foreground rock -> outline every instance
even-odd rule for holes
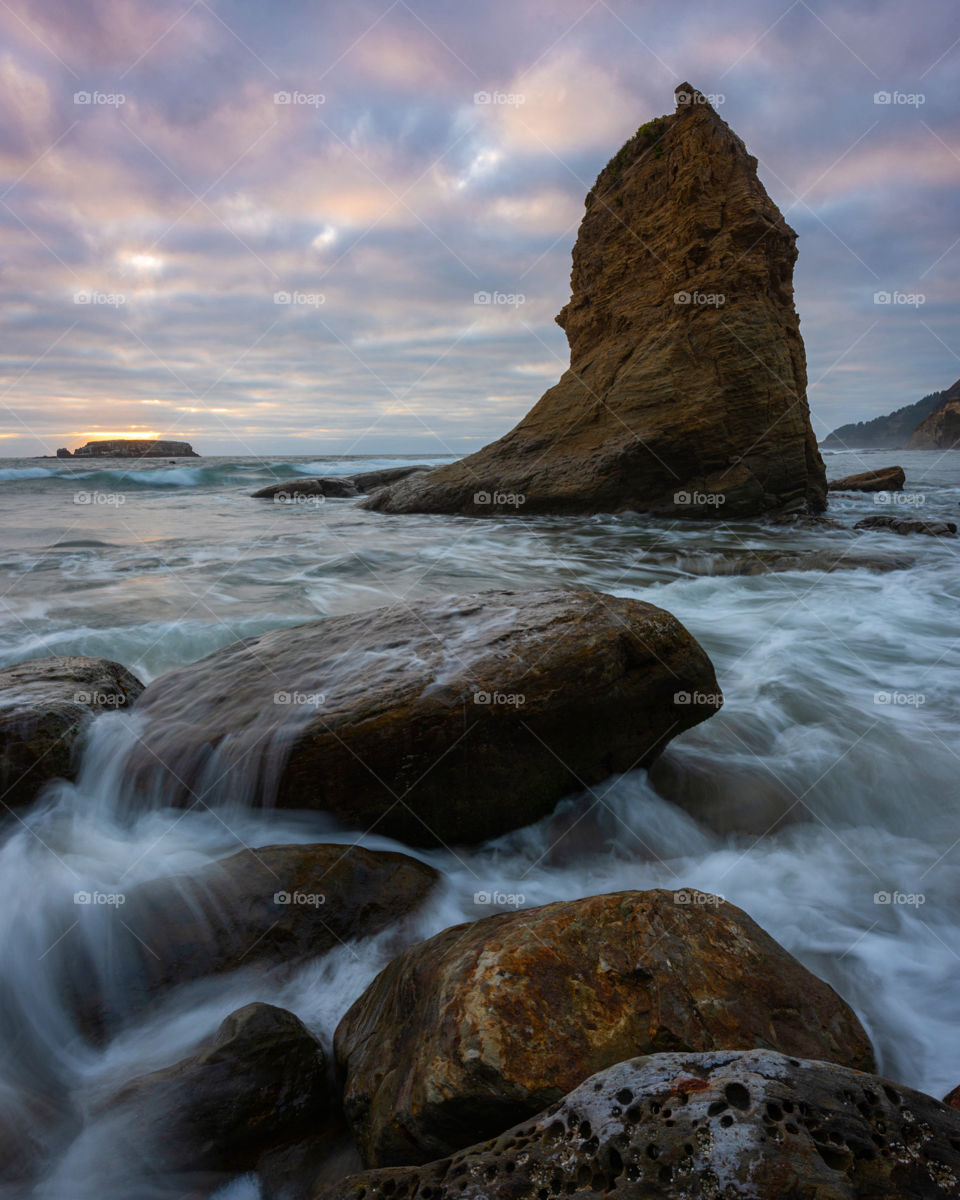
[[[899,465],[884,468],[873,470],[831,481],[827,485],[829,490],[874,492],[885,491],[902,491],[905,481],[905,473]]]
[[[436,1200],[486,1200],[490,1197],[539,1197],[543,1200],[604,1195],[615,1200],[735,1200],[954,1200],[960,1193],[960,1115],[930,1097],[841,1066],[791,1058],[768,1050],[722,1051],[693,1054],[667,1053],[625,1061],[589,1079],[559,1103],[493,1139],[430,1165],[365,1172],[316,1191],[314,1200],[373,1200],[377,1197],[432,1197]]]
[[[307,497],[355,497],[429,469],[421,465],[416,465],[376,470],[351,476],[306,478],[289,480],[285,482],[267,486],[251,494],[255,498],[272,498],[279,501]]]
[[[266,1004],[253,1002],[228,1016],[211,1039],[192,1055],[174,1065],[132,1081],[110,1099],[103,1113],[116,1119],[114,1153],[134,1154],[141,1169],[169,1177],[170,1173],[202,1176],[209,1187],[219,1175],[251,1170],[265,1152],[293,1143],[322,1126],[332,1107],[325,1058],[320,1042],[291,1012]]]
[[[757,514],[797,501],[816,512],[825,508],[827,480],[808,417],[805,358],[792,287],[796,237],[756,176],[757,161],[701,94],[686,83],[677,88],[677,113],[644,124],[602,171],[589,195],[573,254],[572,297],[557,318],[570,343],[570,368],[511,432],[463,461],[399,483],[364,504],[384,512],[448,512],[479,516],[519,510],[524,513],[659,510],[710,518]]]
[[[869,1068],[875,1066],[869,1041],[853,1011],[829,986],[811,974],[742,911],[710,895],[657,891],[616,893],[496,916],[450,929],[400,954],[344,1016],[335,1036],[336,1063],[346,1079],[344,1107],[364,1164],[371,1166],[423,1163],[450,1153],[535,1114],[599,1070],[643,1052],[762,1047]]]
[[[87,457],[151,458],[192,457],[200,457],[188,442],[144,439],[115,439],[111,440],[89,442],[73,451],[74,458]]]
[[[855,524],[854,529],[887,529],[901,535],[914,533],[937,537],[956,536],[957,526],[954,522],[940,521],[925,521],[914,518],[901,517],[893,515],[882,514],[865,518]]]
[[[654,759],[672,737],[712,715],[722,702],[711,663],[698,643],[672,615],[652,605],[593,592],[482,592],[450,596],[319,621],[240,642],[150,684],[137,706],[146,722],[129,769],[136,783],[177,803],[191,804],[208,781],[219,780],[223,798],[327,811],[352,829],[371,830],[417,845],[477,842],[540,819],[565,795]]]
[[[155,880],[126,890],[121,905],[92,903],[79,911],[88,938],[67,939],[58,958],[64,974],[64,986],[87,1031],[111,1030],[174,986],[240,967],[282,966],[285,971],[355,939],[370,936],[399,922],[425,899],[438,879],[436,870],[406,855],[346,845],[275,846],[243,851],[191,874]],[[100,943],[109,935],[114,948],[107,975],[98,979],[98,959],[85,959],[87,943]]]
[[[143,690],[143,684],[119,663],[95,657],[60,656],[33,660],[0,670],[0,811],[29,804],[48,780],[71,777],[74,770],[73,749],[78,739],[95,714],[129,707]]]

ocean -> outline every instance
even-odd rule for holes
[[[898,462],[908,475],[902,495],[831,497],[829,513],[844,525],[784,526],[739,519],[713,524],[629,514],[559,518],[390,516],[362,511],[348,498],[281,504],[249,497],[267,483],[299,476],[340,474],[442,458],[219,457],[163,462],[1,460],[0,664],[60,653],[117,659],[145,681],[242,638],[324,617],[445,593],[486,588],[586,588],[639,598],[673,612],[707,650],[725,695],[722,712],[673,741],[657,765],[609,780],[592,794],[572,795],[541,823],[468,850],[423,852],[370,836],[363,844],[407,850],[441,869],[445,884],[417,920],[417,937],[490,912],[476,896],[498,892],[525,906],[621,889],[690,888],[716,893],[740,907],[853,1005],[875,1044],[880,1073],[939,1097],[960,1082],[960,739],[960,540],[851,531],[860,517],[885,512],[934,519],[960,519],[960,453],[867,451],[824,454],[830,478]],[[37,1200],[137,1200],[168,1195],[118,1154],[97,1099],[136,1075],[176,1061],[239,1005],[259,999],[290,1008],[329,1045],[338,1019],[398,947],[389,932],[339,949],[280,980],[239,972],[176,991],[104,1046],[81,1037],[48,966],[53,944],[82,934],[71,898],[78,888],[114,892],[151,878],[190,871],[249,845],[358,839],[323,815],[256,809],[216,811],[137,806],[126,792],[123,767],[136,712],[103,715],[85,739],[77,782],[54,785],[28,813],[6,817],[0,835],[0,1113],[41,1092],[47,1115],[39,1141],[46,1165]],[[98,948],[105,971],[124,948],[120,937]],[[258,1194],[249,1178],[220,1193],[249,1200]]]

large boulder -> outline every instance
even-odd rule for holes
[[[854,530],[886,529],[900,535],[906,535],[914,533],[930,536],[943,537],[951,537],[957,535],[957,524],[949,521],[927,520],[898,516],[893,514],[878,514],[860,520],[854,525]]]
[[[898,491],[903,489],[905,481],[905,474],[901,466],[892,466],[872,470],[828,482],[828,489],[832,491],[860,491],[865,492]]]
[[[88,1032],[110,1030],[175,986],[241,967],[283,966],[284,971],[352,940],[372,935],[399,922],[425,899],[439,879],[436,870],[404,854],[334,844],[276,846],[245,850],[188,875],[159,878],[114,894],[113,904],[91,892],[78,893],[82,935],[67,939],[51,953],[51,968],[63,971],[63,988]],[[110,961],[104,961],[97,948],[112,944]]]
[[[408,1197],[467,1200],[522,1197],[556,1200],[602,1196],[617,1200],[955,1200],[960,1193],[960,1114],[928,1096],[843,1066],[789,1057],[767,1050],[666,1053],[624,1061],[590,1078],[559,1103],[490,1140],[426,1166],[369,1171],[316,1190],[313,1200],[375,1200]]]
[[[644,602],[588,592],[503,592],[448,596],[319,621],[234,644],[150,684],[137,706],[145,721],[128,769],[136,785],[161,792],[173,804],[220,795],[207,781],[218,781],[222,794],[236,800],[327,811],[352,829],[371,830],[417,845],[478,842],[544,817],[564,795],[653,760],[670,738],[712,715],[722,702],[711,663],[699,644],[671,614]]]
[[[301,498],[332,497],[357,497],[360,492],[350,477],[317,477],[315,478],[298,478],[266,486],[251,494],[253,498],[271,498],[278,503],[294,501]]]
[[[169,1067],[132,1080],[109,1098],[97,1114],[117,1126],[111,1140],[114,1159],[131,1155],[147,1174],[204,1176],[209,1187],[217,1176],[252,1170],[265,1152],[299,1141],[307,1132],[318,1131],[335,1107],[322,1044],[293,1013],[267,1004],[254,1002],[228,1015],[214,1035],[188,1057]]]
[[[129,707],[143,690],[143,684],[119,663],[100,658],[77,656],[58,656],[32,660],[0,669],[0,797],[3,809],[21,807],[31,802],[45,783],[53,778],[70,778],[75,770],[74,745],[95,714]]]
[[[345,1077],[344,1107],[365,1165],[380,1166],[427,1162],[493,1135],[554,1102],[597,1071],[643,1052],[763,1047],[870,1069],[875,1065],[869,1041],[851,1008],[827,985],[809,972],[740,910],[704,893],[655,891],[610,894],[500,915],[450,929],[404,952],[381,973],[343,1018],[335,1037],[336,1064]]]
[[[363,506],[386,512],[445,512],[479,516],[520,510],[525,514],[655,509],[708,518],[756,514],[796,502],[816,512],[825,507],[827,480],[808,416],[805,357],[792,286],[797,238],[757,178],[757,161],[701,94],[685,83],[678,88],[676,113],[644,124],[602,171],[589,195],[573,254],[572,297],[557,318],[570,343],[570,368],[511,432],[464,460],[406,480],[372,496]]]

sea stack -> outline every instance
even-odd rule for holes
[[[757,161],[701,93],[685,82],[676,89],[677,112],[643,125],[606,166],[589,193],[574,252],[570,299],[557,318],[570,343],[570,368],[512,431],[464,460],[400,482],[371,496],[363,506],[385,512],[498,513],[584,513],[629,510],[658,511],[709,518],[754,515],[782,508],[820,512],[826,505],[826,477],[809,419],[804,349],[792,291],[797,238],[757,177]]]

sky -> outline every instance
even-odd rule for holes
[[[705,93],[758,159],[760,178],[799,236],[796,299],[807,351],[812,419],[819,438],[841,423],[873,417],[950,385],[960,376],[960,25],[955,0],[686,0],[477,0],[1,0],[0,13],[0,455],[50,454],[99,437],[161,436],[188,440],[204,454],[466,454],[509,429],[569,364],[566,340],[553,318],[569,297],[570,258],[586,194],[599,170],[641,123],[674,110],[673,88],[686,79]]]

